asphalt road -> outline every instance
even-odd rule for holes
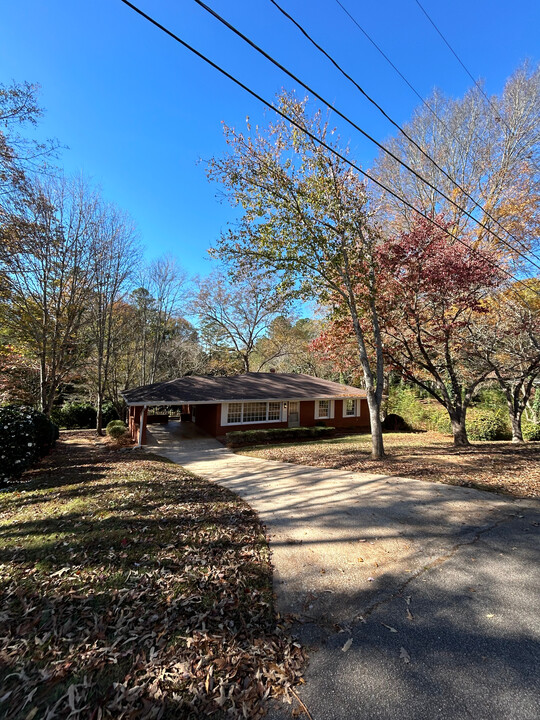
[[[335,630],[320,622],[303,623],[296,627],[300,641],[310,649],[310,662],[305,685],[299,693],[314,720],[355,718],[390,720],[538,720],[540,716],[540,593],[538,573],[540,512],[524,509],[519,515],[473,537],[469,537],[446,558],[434,564],[403,585],[397,577],[394,590],[373,607],[359,608],[364,618]],[[272,714],[273,720],[290,717],[290,712],[280,705]],[[343,650],[351,638],[350,649]]]
[[[226,485],[247,500],[259,513],[270,537],[278,608],[296,618],[294,630],[310,654],[304,684],[295,690],[313,720],[471,720],[540,720],[540,503],[512,500],[490,493],[415,480],[313,468],[250,458],[230,453],[211,438],[180,441],[175,426],[151,428],[151,447],[193,472]],[[307,713],[296,701],[292,705],[276,704],[269,713],[269,720],[282,720]]]

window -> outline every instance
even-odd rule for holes
[[[277,402],[269,402],[268,405],[268,421],[280,421],[281,417],[281,403]]]
[[[344,414],[346,415],[344,416],[356,416],[356,409],[357,401],[354,399],[350,399],[350,398],[345,400],[344,404],[345,410]]]
[[[233,403],[223,404],[222,409],[222,424],[226,425],[233,424],[241,424],[265,422],[280,422],[282,419],[282,404],[285,408],[287,403],[275,402],[253,402],[241,403]]]
[[[329,418],[330,414],[330,400],[318,400],[318,415],[317,413],[318,418]]]
[[[242,403],[228,403],[227,422],[228,424],[237,423],[241,423],[242,419]]]
[[[243,407],[243,422],[245,423],[267,421],[267,403],[263,402],[255,402],[253,403],[245,403]]]

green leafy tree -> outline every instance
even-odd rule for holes
[[[82,181],[71,181],[62,178],[35,185],[32,202],[28,204],[26,214],[3,228],[3,234],[12,241],[1,245],[0,257],[5,273],[4,278],[7,289],[7,299],[3,308],[4,321],[10,338],[39,363],[40,381],[39,405],[42,412],[49,416],[59,387],[79,364],[89,348],[82,340],[81,329],[87,316],[87,308],[92,284],[91,271],[91,253],[92,241],[91,222],[96,199]]]
[[[263,129],[248,124],[247,135],[225,126],[225,137],[230,149],[228,153],[211,161],[208,170],[210,179],[219,182],[234,205],[243,208],[243,218],[237,229],[222,236],[214,252],[242,269],[251,267],[280,274],[297,289],[300,296],[313,299],[323,304],[338,298],[350,315],[357,349],[364,376],[371,423],[373,457],[382,459],[384,452],[380,413],[383,388],[383,354],[377,307],[377,280],[375,248],[380,236],[370,212],[366,190],[357,173],[345,161],[322,145],[319,139],[343,155],[347,153],[319,113],[309,116],[305,101],[300,101],[292,95],[283,94],[279,99],[278,105],[295,123],[280,118]],[[368,344],[374,348],[374,363],[370,362]]]

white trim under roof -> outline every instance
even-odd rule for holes
[[[352,395],[330,395],[306,397],[268,398],[235,398],[208,400],[203,401],[183,400],[153,401],[147,397],[144,401],[126,402],[127,406],[141,406],[145,405],[149,407],[186,405],[200,405],[219,404],[237,402],[288,402],[292,401],[303,402],[309,402],[317,400],[334,400],[354,398],[367,399],[366,391],[359,391],[364,394]]]

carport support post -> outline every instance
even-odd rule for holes
[[[128,427],[130,435],[132,439],[135,439],[134,434],[134,424],[135,410],[134,406],[129,406],[128,411]]]
[[[138,447],[142,447],[143,441],[147,440],[146,439],[146,435],[147,413],[147,405],[144,405],[140,415],[139,430]]]

